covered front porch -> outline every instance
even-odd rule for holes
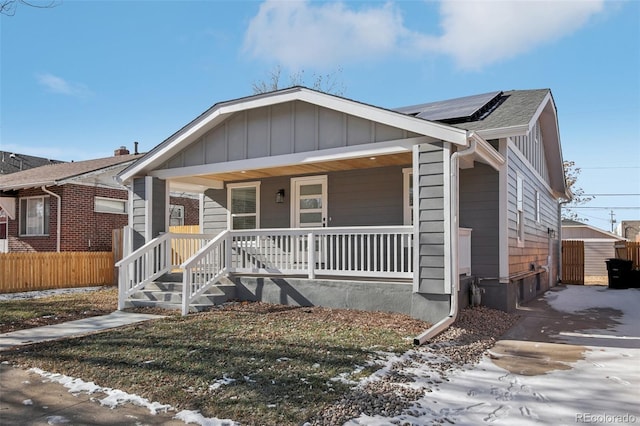
[[[408,298],[413,290],[414,262],[413,226],[391,227],[361,227],[228,230],[216,235],[166,233],[135,251],[119,263],[119,309],[123,309],[129,297],[168,274],[180,272],[181,312],[185,315],[192,310],[196,301],[211,288],[221,283],[228,285],[230,281],[236,285],[241,284],[245,291],[245,299],[262,299],[257,289],[251,290],[247,288],[258,276],[271,282],[285,279],[294,280],[300,285],[315,285],[330,282],[345,289],[355,285],[361,289],[357,297],[367,299],[387,292],[387,299],[350,301],[352,306],[389,306],[394,304],[392,295],[400,290]],[[471,264],[471,230],[462,228],[459,240],[460,270],[469,273]],[[290,290],[289,296],[282,294],[275,296],[279,303],[288,298],[296,304],[323,304],[301,294],[296,298]],[[336,294],[324,294],[330,299],[336,298]],[[244,298],[234,290],[235,298]]]

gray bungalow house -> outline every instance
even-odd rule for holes
[[[454,317],[459,304],[468,301],[468,284],[474,279],[482,290],[482,304],[508,311],[557,283],[559,268],[559,201],[569,197],[564,177],[556,108],[549,89],[497,92],[391,110],[299,87],[217,103],[120,173],[118,179],[129,187],[131,253],[120,262],[120,310],[149,288],[147,298],[158,301],[171,299],[157,281],[175,281],[184,314],[196,308],[204,296],[217,294],[237,299],[402,312],[431,322]],[[199,192],[201,206],[200,235],[168,234],[168,190]],[[179,269],[183,275],[168,274]]]

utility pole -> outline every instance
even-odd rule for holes
[[[616,222],[615,215],[612,209],[610,212],[610,214],[611,220],[610,218],[611,226],[611,232],[614,232],[614,225]]]

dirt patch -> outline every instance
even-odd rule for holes
[[[507,370],[512,373],[528,376],[540,375],[548,373],[555,370],[567,370],[572,368],[571,364],[583,359],[586,348],[582,346],[537,342],[507,340],[503,340],[498,342],[489,352],[489,356],[496,365]]]

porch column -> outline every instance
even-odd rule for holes
[[[133,179],[130,195],[131,199],[131,207],[129,223],[133,231],[132,249],[134,250],[142,246],[167,230],[168,193],[166,181],[153,177],[147,176]]]
[[[416,145],[413,155],[414,181],[414,222],[417,242],[414,271],[414,294],[412,300],[412,316],[433,322],[439,320],[448,314],[450,307],[450,295],[455,287],[451,282],[451,240],[450,211],[451,205],[450,170],[450,145],[441,141],[440,143]]]

